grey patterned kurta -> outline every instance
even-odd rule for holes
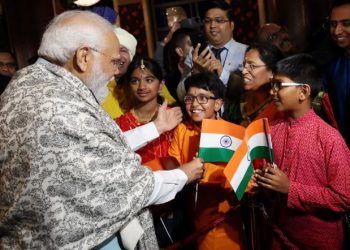
[[[151,170],[140,166],[140,157],[131,150],[120,130],[99,105],[90,91],[81,81],[65,69],[42,60],[18,72],[0,99],[0,249],[86,249],[96,246],[115,233],[132,218],[138,217],[145,232],[139,244],[139,249],[158,249],[155,237],[151,217],[147,209],[143,209],[154,188],[154,178]]]

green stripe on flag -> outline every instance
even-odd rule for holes
[[[250,154],[251,160],[257,159],[259,158],[263,158],[269,160],[271,160],[271,162],[274,162],[274,159],[272,159],[270,159],[270,151],[271,153],[272,158],[273,158],[273,152],[271,148],[269,151],[269,148],[265,146],[258,146],[251,149]]]
[[[200,148],[199,151],[199,157],[203,159],[205,163],[206,162],[228,162],[231,158],[234,152],[234,151],[224,148]]]
[[[250,165],[247,170],[237,189],[236,191],[236,195],[239,201],[242,198],[253,173],[253,168],[251,164]]]

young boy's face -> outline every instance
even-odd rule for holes
[[[302,83],[295,83],[294,81],[287,77],[278,74],[273,77],[272,83],[272,87],[269,93],[272,95],[278,111],[289,111],[293,113],[298,112],[300,108],[300,102],[304,97],[303,87],[306,84]]]
[[[187,112],[190,117],[194,122],[199,123],[204,119],[216,119],[216,114],[220,109],[223,103],[222,99],[216,99],[213,93],[200,88],[194,87],[190,87],[188,91],[186,96],[192,97],[192,102],[188,101],[185,102]]]

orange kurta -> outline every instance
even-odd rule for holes
[[[223,173],[224,166],[205,163],[205,174],[199,185],[197,206],[194,210],[194,196],[188,207],[193,211],[193,217],[196,230],[200,230],[211,222],[227,212],[231,207],[230,202],[235,202],[235,196],[231,193],[232,189],[227,187],[226,183],[226,179]],[[203,250],[241,249],[242,239],[242,224],[240,211],[236,211],[236,214],[218,225],[207,233],[202,235],[198,240],[198,249]],[[175,130],[173,140],[169,149],[169,155],[175,157],[181,165],[182,164],[191,161],[198,151],[199,147],[200,133],[200,129],[191,121],[179,124]]]

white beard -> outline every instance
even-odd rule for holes
[[[85,83],[92,92],[99,103],[100,103],[107,97],[108,93],[108,88],[107,86],[109,82],[110,81],[115,77],[111,77],[104,73],[100,62],[96,62],[93,66],[92,70],[90,74],[85,81]]]

